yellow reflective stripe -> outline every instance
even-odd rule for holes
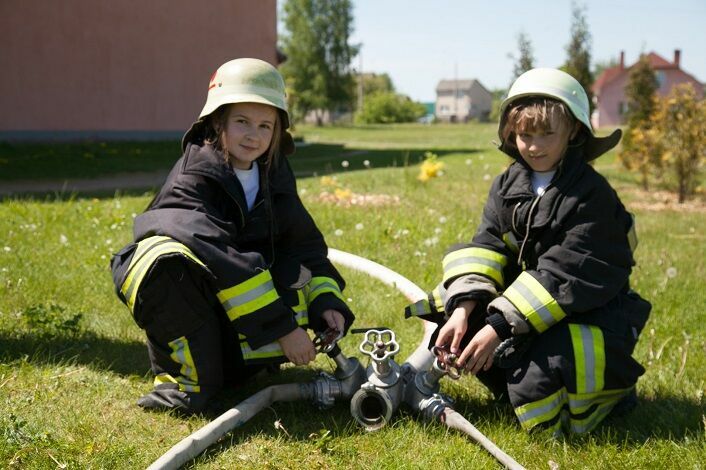
[[[167,343],[172,350],[170,357],[174,362],[180,365],[180,375],[176,377],[166,373],[160,374],[156,376],[154,382],[155,386],[160,384],[169,382],[178,384],[180,391],[193,392],[200,392],[200,387],[198,384],[198,375],[187,338],[183,336]]]
[[[599,327],[588,325],[570,324],[569,328],[571,336],[575,359],[576,377],[576,393],[581,394],[596,392],[601,391],[604,386],[605,364],[605,351],[603,334]]]
[[[595,428],[607,415],[611,411],[615,404],[614,402],[609,402],[598,405],[597,407],[590,415],[581,419],[574,418],[573,415],[570,420],[571,431],[578,434],[582,433],[589,432]]]
[[[144,279],[150,268],[157,258],[165,254],[176,253],[182,254],[201,266],[205,266],[193,253],[190,249],[181,243],[165,237],[159,237],[161,240],[152,240],[156,237],[151,237],[145,245],[145,249],[141,251],[140,256],[135,255],[127,276],[121,288],[121,292],[125,298],[129,309],[133,311],[139,287]],[[138,244],[138,251],[141,245]]]
[[[563,386],[560,390],[540,400],[514,408],[515,413],[519,420],[522,427],[526,429],[530,429],[538,424],[549,421],[555,417],[568,402],[568,393]]]
[[[505,244],[512,252],[517,254],[519,251],[519,246],[517,240],[513,232],[508,232],[504,234],[503,233],[502,239]]]
[[[466,248],[454,251],[446,255],[443,260],[444,282],[460,275],[475,273],[483,275],[492,279],[500,286],[504,286],[503,275],[503,269],[507,262],[507,258],[503,255],[488,249],[480,248]]]
[[[295,319],[298,325],[302,327],[308,326],[308,312],[307,308],[306,297],[302,289],[298,289],[297,292],[298,299],[298,303],[293,309],[295,313]]]
[[[631,392],[634,387],[623,389],[617,389],[605,390],[597,392],[580,394],[575,394],[569,393],[569,406],[572,414],[577,415],[583,414],[593,405],[610,402],[614,404]]]
[[[265,345],[255,350],[251,349],[247,342],[242,342],[240,346],[244,360],[265,359],[283,357],[284,354],[278,342],[276,341]]]
[[[630,218],[631,216],[632,223],[627,233],[628,240],[631,251],[634,253],[638,245],[638,240],[636,232],[636,220],[633,214],[630,212]]]
[[[407,311],[409,312],[409,316],[416,316],[427,315],[432,313],[432,309],[430,303],[428,299],[423,299],[407,306]]]
[[[341,300],[345,302],[345,300],[342,295],[340,288],[335,280],[329,277],[322,276],[318,276],[312,278],[308,284],[309,288],[307,302],[309,305],[320,295],[326,293],[331,293]]]
[[[156,245],[161,242],[168,241],[174,241],[170,237],[162,236],[153,236],[142,240],[138,242],[137,247],[129,265],[128,270],[129,272],[136,263],[141,259],[144,254]]]
[[[564,318],[566,314],[549,292],[531,275],[524,270],[518,277],[507,289],[503,294],[526,318],[538,332],[542,333],[550,327]]]
[[[254,312],[276,301],[279,296],[274,286],[270,272],[265,270],[245,281],[236,285],[218,292],[217,296],[231,321],[233,321],[243,316]]]
[[[443,312],[445,308],[443,300],[446,290],[443,286],[443,283],[440,283],[432,292],[433,307],[439,312]]]

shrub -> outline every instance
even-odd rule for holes
[[[414,122],[426,113],[426,109],[423,104],[415,102],[403,95],[387,92],[380,92],[366,97],[361,111],[355,115],[355,122],[359,124],[388,123]]]

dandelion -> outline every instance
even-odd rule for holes
[[[349,166],[349,162],[347,160],[343,160],[341,163],[341,166],[344,168],[348,168]]]
[[[670,267],[666,270],[666,274],[668,278],[672,279],[676,277],[678,273],[677,274],[677,269],[674,267]]]
[[[470,159],[466,159],[465,162],[466,165],[470,166],[472,164],[472,160]]]
[[[334,195],[337,200],[340,201],[346,201],[350,200],[353,196],[353,194],[351,190],[346,188],[336,188],[334,191]]]
[[[10,252],[12,251],[11,247],[7,246],[4,246],[3,250],[6,252]]]
[[[305,195],[307,193],[307,189],[306,188],[302,188],[299,190],[299,194],[301,195]]]
[[[483,180],[485,181],[489,181],[491,179],[491,175],[490,174],[486,174],[483,176]]]
[[[425,182],[435,177],[443,175],[442,169],[444,168],[444,163],[438,161],[438,156],[431,152],[426,152],[424,155],[425,159],[421,165],[420,169],[420,173],[417,178],[419,181]]]
[[[371,165],[369,160],[365,160],[364,159],[363,164],[366,168],[370,168],[370,164]]]
[[[403,235],[408,235],[410,233],[408,229],[403,229],[401,233]]]
[[[108,239],[105,241],[105,245],[111,245],[113,241],[111,240],[113,239]]]
[[[133,219],[137,217],[137,214],[134,212],[131,213],[131,218]]]
[[[441,216],[438,221],[440,222],[438,223],[445,224],[447,221],[447,217],[443,216]]]
[[[439,227],[437,227],[436,229],[435,227],[434,233],[436,234],[440,234],[442,231],[443,230]]]
[[[359,230],[363,230],[364,226],[362,223],[358,223],[355,225],[355,229],[361,231]]]
[[[63,234],[61,234],[60,237],[60,243],[65,245],[66,244],[68,243],[68,238]]]
[[[334,235],[339,237],[343,235],[344,231],[340,229],[336,229],[334,233]]]
[[[483,168],[484,170],[488,170],[490,166],[490,165],[486,163]]]

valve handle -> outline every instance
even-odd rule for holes
[[[338,340],[339,340],[343,337],[343,333],[335,328],[328,328],[327,330],[318,333],[314,338],[313,343],[315,348],[318,353],[330,353],[336,348]]]
[[[395,356],[399,351],[400,347],[396,339],[395,333],[391,329],[379,330],[371,329],[365,332],[365,336],[359,347],[360,352],[369,356],[376,362],[381,362]]]
[[[457,380],[460,378],[463,372],[463,368],[459,368],[456,364],[457,357],[456,354],[452,353],[444,346],[434,346],[431,351],[436,356],[435,362],[436,366],[447,374],[450,379]]]

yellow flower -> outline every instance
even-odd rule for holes
[[[425,182],[435,177],[440,176],[440,171],[444,168],[444,163],[438,161],[438,156],[431,152],[425,152],[425,159],[422,163],[420,167],[420,173],[417,178],[419,181]]]

